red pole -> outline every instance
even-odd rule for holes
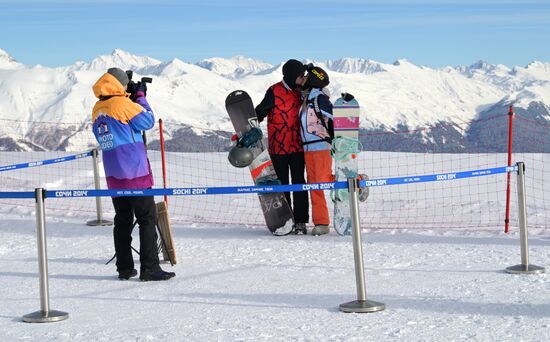
[[[167,185],[166,174],[165,151],[164,139],[163,130],[163,123],[162,119],[159,119],[159,128],[160,140],[161,154],[162,164],[163,182],[163,186],[165,190]],[[168,205],[167,198],[166,194],[164,197],[165,204]]]
[[[512,149],[513,133],[512,135],[513,129],[513,117],[514,115],[513,106],[509,106],[509,110],[508,114],[509,118],[508,133],[508,157],[507,166],[512,166]],[[505,233],[509,233],[510,206],[510,180],[511,176],[510,172],[507,172],[507,183],[506,198],[505,229]]]

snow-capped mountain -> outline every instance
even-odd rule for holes
[[[18,69],[23,67],[24,66],[20,63],[19,63],[5,51],[1,49],[0,50],[0,69]]]
[[[327,61],[324,63],[329,71],[335,71],[340,73],[351,74],[355,73],[368,74],[387,71],[382,64],[377,62],[366,59],[358,58],[342,58],[337,60]]]
[[[111,66],[134,70],[134,79],[138,80],[143,76],[153,77],[153,83],[149,85],[148,98],[158,118],[163,118],[168,132],[178,127],[187,127],[186,134],[227,137],[222,132],[232,130],[224,105],[226,95],[236,89],[247,90],[255,103],[259,102],[270,85],[282,79],[282,62],[275,65],[241,56],[228,59],[220,58],[205,59],[194,64],[175,59],[166,62],[116,49],[109,55],[99,56],[88,62],[80,61],[68,66],[53,68],[23,65],[0,49],[0,115],[0,144],[12,150],[16,146],[41,146],[45,149],[69,149],[71,139],[89,123],[91,110],[96,100],[90,87]],[[388,64],[360,58],[344,58],[313,63],[327,69],[331,82],[329,87],[334,101],[341,92],[347,91],[355,95],[362,107],[361,125],[364,130],[412,129],[442,124],[451,126],[481,117],[487,112],[504,111],[509,104],[523,109],[527,112],[536,103],[538,118],[550,117],[550,63],[533,62],[524,67],[510,67],[479,61],[469,66],[447,67],[437,69],[416,65],[404,59]],[[56,128],[42,135],[56,137],[36,142],[36,136],[43,122],[57,123]],[[453,131],[454,135],[467,136],[463,129]]]
[[[271,64],[238,55],[228,59],[220,58],[216,57],[202,60],[196,63],[199,66],[209,70],[219,75],[232,78],[238,78],[274,67]]]
[[[87,64],[84,64],[85,68],[89,70],[105,70],[113,66],[119,67],[125,70],[139,70],[153,66],[157,66],[163,62],[146,56],[137,56],[120,49],[115,49],[111,55],[106,55],[97,57]]]

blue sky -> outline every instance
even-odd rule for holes
[[[21,63],[51,66],[69,65],[79,60],[89,61],[98,55],[109,54],[116,48],[166,61],[176,58],[191,62],[210,57],[229,57],[240,54],[275,64],[288,58],[323,60],[344,57],[360,57],[387,63],[404,58],[416,64],[434,67],[468,65],[480,60],[512,66],[525,65],[534,60],[550,62],[550,0],[505,0],[501,1],[481,0],[423,0],[340,0],[216,1],[132,0],[57,0],[0,0],[0,46]]]

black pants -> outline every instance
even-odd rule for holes
[[[289,169],[292,182],[292,184],[302,184],[306,183],[304,174],[305,172],[305,161],[303,153],[284,154],[271,155],[271,157],[277,176],[283,185],[289,184]],[[299,192],[293,192],[293,206],[289,192],[285,192],[286,199],[293,209],[294,217],[296,223],[307,223],[309,219],[308,193],[304,191]]]
[[[117,197],[112,199],[115,211],[114,226],[114,242],[117,259],[116,263],[117,271],[130,270],[134,268],[134,264],[131,247],[132,238],[131,234],[135,215],[139,227],[140,249],[140,267],[141,271],[146,270],[156,271],[160,268],[158,254],[157,245],[156,220],[157,222],[156,207],[153,196],[145,196],[143,197]]]

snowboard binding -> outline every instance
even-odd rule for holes
[[[333,139],[331,151],[331,155],[335,160],[340,161],[351,159],[356,159],[358,155],[362,149],[362,145],[359,139],[342,136]]]
[[[333,203],[345,201],[349,200],[349,191],[346,189],[338,189],[336,190],[332,190],[330,194],[331,199]],[[359,200],[360,202],[364,202],[366,201],[368,197],[370,192],[368,187],[364,187],[364,188],[361,187],[358,189],[359,193]],[[359,174],[357,178],[360,181],[369,179],[368,175],[364,174]]]
[[[256,180],[256,185],[261,186],[266,186],[281,185],[281,181],[278,179],[274,179],[271,177],[264,177]]]
[[[370,191],[368,187],[359,187],[359,201],[361,202],[365,202],[367,199],[369,195]],[[364,174],[359,174],[358,177],[359,181],[365,180],[369,180],[369,179],[368,175]]]

